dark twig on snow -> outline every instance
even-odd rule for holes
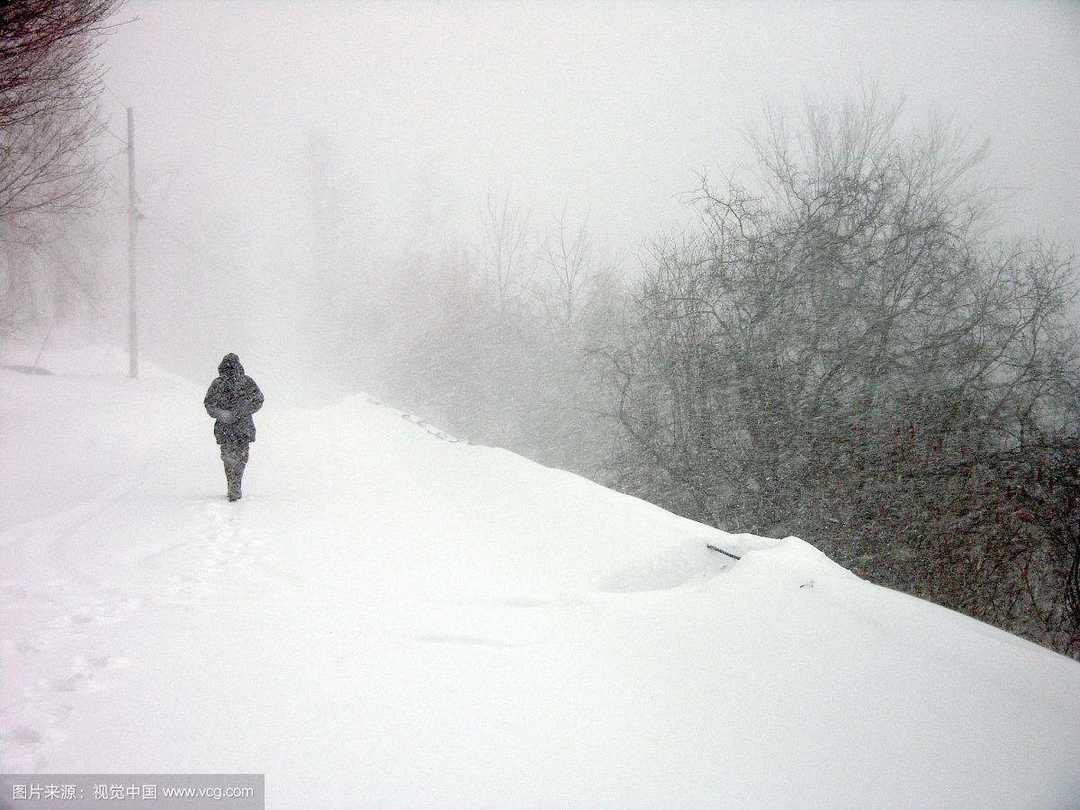
[[[706,544],[706,547],[711,550],[722,554],[726,556],[736,560],[740,560],[742,558],[740,556],[727,551],[716,546],[711,544]]]

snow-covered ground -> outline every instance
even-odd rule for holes
[[[0,370],[0,768],[7,772],[265,772],[273,808],[1080,808],[1080,664],[962,616],[862,581],[799,540],[730,536],[503,451],[457,443],[385,406],[357,397],[315,408],[292,407],[255,363],[247,368],[267,393],[241,502],[229,505],[200,387],[147,368],[141,381],[126,380],[122,356],[99,349],[48,358],[53,377]],[[706,549],[708,542],[745,556],[738,562]]]

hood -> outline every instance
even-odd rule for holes
[[[241,364],[238,356],[234,353],[228,353],[223,358],[218,367],[218,374],[224,377],[231,377],[236,378],[244,376],[244,370]]]

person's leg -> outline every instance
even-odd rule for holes
[[[228,443],[221,446],[221,460],[225,462],[225,479],[229,486],[229,500],[232,501],[241,499],[241,486],[244,476],[244,469],[247,464],[247,442],[240,442],[236,444]]]
[[[231,500],[234,487],[233,482],[234,477],[233,472],[233,457],[229,445],[225,444],[220,444],[220,453],[224,468],[227,486],[228,495]]]
[[[233,502],[242,496],[241,490],[242,477],[249,456],[247,443],[227,443],[222,445],[221,455],[223,460],[228,488],[228,499]]]
[[[247,442],[237,444],[235,458],[236,458],[235,475],[235,488],[236,498],[241,498],[241,487],[244,471],[249,458],[249,446]]]

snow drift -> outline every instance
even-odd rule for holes
[[[468,445],[390,408],[357,396],[317,408],[291,407],[257,366],[248,369],[267,392],[241,502],[229,505],[200,387],[152,370],[140,382],[123,379],[124,358],[98,350],[49,359],[51,377],[2,370],[0,493],[0,770],[11,772],[264,772],[273,808],[453,807],[1069,808],[1080,804],[1080,664],[966,617],[861,581],[800,540],[728,535],[504,451]],[[738,562],[705,549],[708,542],[743,555]]]

